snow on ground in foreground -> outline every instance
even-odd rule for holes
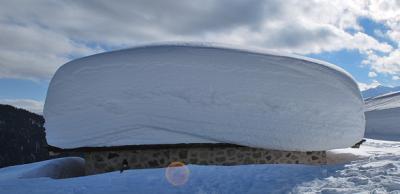
[[[359,159],[343,164],[315,166],[274,164],[267,165],[221,166],[201,166],[191,165],[187,166],[189,171],[186,184],[175,186],[169,182],[176,183],[183,178],[176,175],[177,179],[166,179],[166,169],[129,170],[122,173],[116,172],[91,176],[57,180],[46,178],[0,180],[0,193],[15,194],[55,194],[59,193],[80,194],[121,194],[144,193],[250,193],[302,193],[306,192],[313,193],[374,193],[400,192],[400,142],[381,141],[368,139],[359,149],[347,149],[333,150],[328,153],[331,158],[346,153],[356,155]],[[26,164],[18,168],[26,168]]]
[[[314,151],[349,147],[363,138],[365,125],[364,112],[364,103],[357,85],[351,75],[334,65],[308,58],[279,54],[201,44],[167,44],[146,46],[104,53],[75,60],[64,65],[57,71],[50,84],[44,108],[45,124],[48,144],[64,148],[149,144],[204,143],[222,142],[261,148],[284,150]]]

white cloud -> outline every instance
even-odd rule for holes
[[[30,99],[0,99],[0,104],[6,104],[14,106],[20,108],[22,108],[35,113],[42,114],[44,104],[43,102]]]
[[[400,38],[400,1],[396,0],[376,0],[372,1],[369,1],[367,5],[367,10],[366,15],[376,21],[384,24],[388,29],[386,33],[386,37],[388,37],[395,43],[397,43],[396,48],[389,52],[383,54],[379,53],[369,52],[367,59],[362,63],[370,65],[372,69],[379,73],[382,73],[394,75],[400,75],[400,50],[399,46]]]
[[[361,91],[367,90],[368,89],[375,88],[381,85],[377,80],[374,80],[369,84],[358,82],[358,85]]]
[[[32,25],[29,26],[3,23],[0,22],[0,72],[0,78],[4,77],[11,78],[40,79],[48,79],[50,75],[52,75],[59,66],[68,61],[68,55],[82,56],[95,53],[97,51],[80,44],[75,43],[66,36],[38,26]]]
[[[377,72],[381,73],[392,74],[400,74],[400,48],[389,53],[388,55],[380,56],[376,54],[372,53],[369,54],[367,59],[362,62],[371,66],[371,68]]]
[[[73,58],[100,52],[105,48],[120,48],[132,46],[141,43],[159,41],[209,41],[243,45],[258,46],[273,50],[304,54],[345,49],[356,49],[364,53],[369,53],[372,59],[379,51],[384,57],[397,50],[386,43],[379,41],[363,32],[356,20],[361,17],[369,17],[376,21],[383,23],[389,27],[388,36],[397,39],[400,26],[396,1],[343,1],[339,0],[325,1],[308,1],[290,0],[286,1],[272,0],[253,0],[249,1],[233,0],[180,1],[176,0],[148,1],[141,1],[137,0],[113,2],[104,0],[90,1],[51,1],[42,0],[38,1],[5,1],[0,8],[0,78],[10,77],[34,79],[49,79],[60,65]],[[391,69],[394,63],[386,62],[386,69]],[[383,71],[374,68],[378,73]]]
[[[377,74],[374,72],[369,72],[368,75],[368,77],[372,78],[377,77]]]
[[[388,30],[388,35],[392,40],[396,42],[400,42],[400,31],[390,30],[389,32]]]
[[[384,52],[388,52],[392,51],[393,47],[386,43],[381,43],[379,42],[375,39],[370,36],[360,32],[357,32],[352,38],[352,40],[350,40],[350,45],[352,45],[353,48],[357,48],[362,51],[366,51],[373,50]],[[350,47],[351,49],[351,46],[349,46]]]
[[[392,80],[400,80],[400,76],[392,76]]]

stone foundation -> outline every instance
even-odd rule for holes
[[[134,169],[151,168],[159,168],[166,167],[173,162],[181,162],[185,164],[210,165],[233,165],[256,164],[309,164],[313,165],[326,164],[327,162],[325,151],[307,152],[286,151],[270,150],[240,146],[229,144],[184,144],[180,145],[173,145],[139,146],[104,148],[87,148],[78,151],[84,154],[86,161],[86,174],[96,174],[120,170],[125,159],[128,163],[128,168]]]

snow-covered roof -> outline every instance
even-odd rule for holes
[[[366,111],[381,110],[395,108],[399,108],[400,106],[400,92],[396,91],[398,92],[391,92],[372,98],[368,99],[365,104],[366,104]]]
[[[394,140],[398,140],[400,135],[400,92],[391,92],[367,100],[365,105],[366,113],[366,130],[365,135],[368,137],[380,139],[381,138],[386,138],[384,139],[393,138]]]
[[[202,143],[230,143],[261,148],[306,151],[317,151],[351,146],[362,138],[365,124],[362,99],[357,85],[353,78],[343,70],[331,64],[308,58],[261,51],[204,44],[163,44],[136,47],[129,49],[103,53],[75,60],[64,65],[57,71],[50,84],[44,108],[48,143],[54,146],[65,148],[152,144]]]

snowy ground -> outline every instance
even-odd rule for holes
[[[400,142],[373,140],[368,138],[366,143],[362,145],[360,149],[339,149],[328,152],[328,160],[329,158],[331,163],[339,160],[346,161],[353,160],[353,161],[340,165],[331,165],[327,166],[327,173],[325,177],[320,177],[311,181],[306,181],[296,186],[293,190],[294,193],[300,192],[301,193],[308,192],[313,193],[317,192],[328,193],[400,193]]]
[[[62,158],[50,160],[34,163],[24,165],[14,166],[3,168],[0,169],[0,182],[5,180],[16,179],[25,179],[46,177],[55,179],[59,179],[75,177],[81,176],[85,175],[84,171],[85,169],[85,163],[84,159],[77,157],[69,157],[67,158]]]
[[[55,194],[59,193],[78,194],[111,194],[154,193],[302,193],[306,192],[313,193],[400,193],[400,142],[383,141],[367,139],[360,149],[342,149],[329,151],[328,156],[331,163],[346,162],[342,164],[334,164],[319,166],[295,165],[251,165],[226,167],[228,166],[203,166],[189,165],[185,174],[179,174],[173,178],[166,179],[166,169],[129,170],[122,173],[116,172],[98,175],[65,179],[37,178],[23,179],[16,175],[28,167],[32,169],[34,165],[26,165],[7,168],[9,170],[0,169],[0,194],[27,194]],[[185,183],[176,187],[172,183]],[[36,163],[37,167],[42,167],[42,163]],[[11,171],[15,172],[13,176],[9,176]]]

